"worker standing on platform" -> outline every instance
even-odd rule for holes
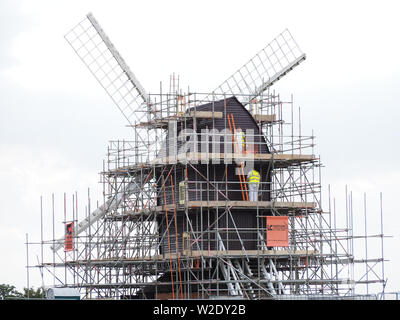
[[[247,176],[249,188],[249,200],[252,201],[258,201],[258,190],[260,182],[260,174],[259,172],[255,170],[250,170]]]
[[[235,133],[236,137],[236,144],[237,148],[236,152],[240,153],[240,154],[244,152],[246,144],[245,135],[245,133],[240,129],[242,128],[238,128]]]

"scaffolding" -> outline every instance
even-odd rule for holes
[[[64,236],[56,239],[54,229],[54,196],[52,200],[53,233],[49,240],[44,238],[42,226],[40,243],[30,243],[27,238],[27,264],[29,280],[29,244],[40,244],[41,259],[35,267],[39,268],[44,286],[46,275],[50,275],[54,286],[79,288],[83,299],[236,299],[338,299],[379,298],[368,290],[373,285],[381,285],[384,293],[383,223],[381,210],[381,231],[373,238],[381,241],[381,256],[376,259],[356,259],[354,255],[354,240],[368,238],[367,233],[359,238],[353,234],[352,196],[346,193],[346,227],[338,227],[335,198],[332,203],[329,189],[328,210],[323,210],[320,157],[315,155],[315,136],[303,135],[299,108],[297,118],[292,97],[286,102],[269,87],[306,59],[287,29],[214,91],[205,93],[186,91],[179,87],[179,78],[172,76],[167,90],[160,84],[160,93],[154,94],[145,91],[93,16],[89,13],[86,18],[66,35],[66,39],[126,118],[132,130],[132,140],[110,141],[100,177],[103,188],[103,201],[93,210],[89,191],[83,221],[78,218],[78,194],[72,196],[72,207],[67,211],[67,198],[64,194]],[[249,196],[251,192],[247,177],[252,170],[257,170],[261,178],[255,201]],[[354,266],[358,263],[365,264],[365,274],[356,280]],[[361,294],[355,289],[359,285],[366,285],[367,290]],[[43,252],[51,252],[46,263]]]
[[[332,209],[329,193],[329,210],[323,210],[321,200],[321,165],[319,157],[314,155],[315,137],[302,135],[300,125],[295,128],[293,98],[287,102],[281,101],[279,95],[267,93],[248,106],[248,110],[260,129],[261,137],[246,135],[246,145],[242,153],[226,151],[235,149],[234,131],[223,131],[226,140],[212,139],[220,133],[189,131],[182,140],[197,136],[199,141],[205,141],[204,135],[218,144],[197,151],[198,143],[193,143],[191,149],[179,144],[180,138],[170,137],[172,127],[180,132],[204,121],[210,124],[217,119],[228,122],[229,112],[199,111],[197,107],[209,103],[209,94],[190,93],[184,94],[177,90],[167,94],[150,95],[155,111],[160,113],[154,120],[135,124],[132,131],[148,129],[147,146],[142,147],[143,141],[110,141],[101,177],[104,193],[103,204],[91,213],[89,197],[86,217],[82,222],[78,221],[77,195],[73,200],[72,220],[64,217],[65,226],[74,221],[72,244],[67,248],[67,238],[40,241],[41,247],[51,247],[54,252],[52,262],[44,262],[37,265],[42,271],[47,270],[64,286],[78,288],[84,298],[147,299],[208,299],[213,298],[280,299],[330,298],[341,299],[362,297],[377,298],[376,294],[355,294],[356,284],[384,284],[384,277],[372,270],[384,262],[383,256],[377,259],[355,259],[353,249],[354,238],[351,197],[346,209],[346,227],[341,229],[336,226],[336,208]],[[268,172],[270,177],[260,183],[258,201],[248,201],[243,161]],[[287,219],[287,244],[275,246],[269,242],[268,217],[282,217]],[[354,266],[357,262],[366,264],[366,276],[357,282],[354,278]],[[259,153],[264,143],[271,153]],[[216,169],[226,171],[222,176],[214,174]],[[167,149],[179,151],[171,155]],[[284,113],[291,117],[287,120],[283,118]],[[168,142],[178,141],[174,147]],[[221,101],[226,105],[227,97]],[[379,236],[383,240],[383,229]],[[64,248],[64,254],[57,253]]]

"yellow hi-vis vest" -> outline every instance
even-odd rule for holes
[[[240,144],[240,142],[243,149],[244,149],[246,145],[245,138],[245,133],[242,131],[238,133],[236,133],[236,140],[237,142],[235,143]]]
[[[260,182],[260,175],[258,171],[254,170],[252,170],[248,178],[248,183],[250,184],[257,183],[259,186]]]
[[[245,147],[245,134],[242,130],[241,132],[241,138],[242,146]]]

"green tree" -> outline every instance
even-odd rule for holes
[[[23,289],[24,291],[23,297],[28,298],[28,292],[29,294],[29,298],[44,298],[45,296],[44,290],[41,287],[35,290],[33,286],[32,288],[25,288]]]
[[[14,298],[19,298],[23,297],[23,294],[17,291],[15,287],[15,286],[4,284],[0,284],[0,297],[1,299]]]

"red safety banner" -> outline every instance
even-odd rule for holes
[[[73,222],[68,222],[70,223],[66,223],[65,236],[65,252],[74,250],[73,242],[74,224]]]
[[[288,217],[289,216],[266,216],[267,236],[267,247],[288,247],[289,245]]]

